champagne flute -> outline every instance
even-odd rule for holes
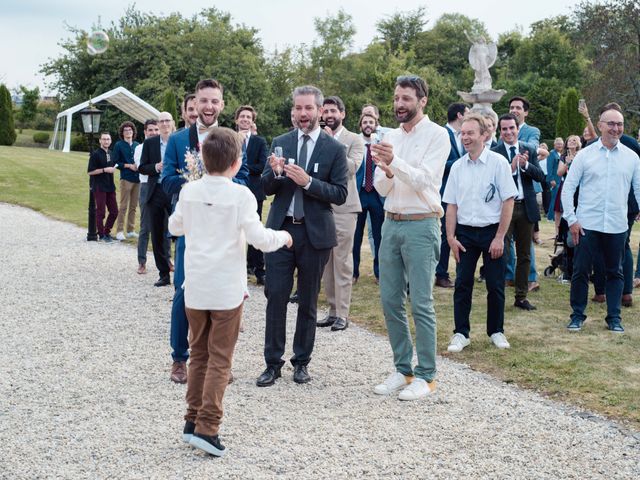
[[[275,170],[275,178],[279,179],[284,178],[282,174],[283,170],[282,166],[278,163],[274,170]],[[274,147],[274,154],[278,159],[282,158],[283,154],[283,150],[281,146],[278,146]]]

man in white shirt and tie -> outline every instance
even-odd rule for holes
[[[443,199],[447,204],[446,223],[447,239],[457,264],[454,297],[454,334],[448,347],[448,352],[459,352],[470,344],[470,315],[475,272],[478,259],[482,254],[487,293],[487,334],[496,347],[503,349],[511,347],[504,334],[505,270],[504,239],[512,217],[514,198],[518,193],[509,166],[502,156],[486,147],[484,141],[492,134],[481,114],[471,113],[466,115],[461,128],[463,143],[467,153],[452,166]]]

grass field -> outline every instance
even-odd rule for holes
[[[624,422],[634,429],[640,429],[640,305],[640,296],[634,306],[623,310],[624,335],[613,335],[605,329],[606,306],[592,303],[588,309],[588,320],[582,332],[570,333],[565,328],[569,314],[569,286],[540,276],[541,290],[530,295],[530,301],[539,307],[536,312],[526,313],[513,308],[513,288],[506,288],[505,332],[511,344],[511,350],[499,351],[489,343],[485,333],[486,302],[484,284],[476,284],[472,314],[472,344],[459,354],[451,355],[446,350],[453,327],[452,290],[435,289],[436,312],[438,319],[438,351],[441,355],[469,365],[474,369],[489,373],[505,381],[535,390],[552,398],[591,409]],[[86,228],[88,195],[87,154],[76,153],[64,154],[47,150],[15,147],[0,147],[0,201],[23,205],[55,218],[71,222]],[[381,334],[386,334],[377,286],[374,282],[371,270],[371,257],[365,240],[360,280],[354,287],[350,319],[358,324]],[[540,224],[545,245],[537,248],[537,268],[540,273],[549,263],[549,256],[553,248],[553,225],[545,220]],[[631,238],[635,257],[640,237],[637,230]],[[132,251],[132,273],[135,266],[135,253]],[[450,272],[455,273],[455,266],[451,261]],[[380,359],[390,364],[392,359]]]

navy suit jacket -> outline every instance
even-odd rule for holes
[[[451,148],[448,159],[445,164],[445,168],[443,176],[440,192],[441,197],[444,193],[450,170],[453,164],[467,152],[458,151],[458,148],[454,133],[453,133],[449,127],[445,125],[444,129],[445,128],[448,133],[450,138]]]
[[[165,192],[170,196],[178,196],[181,186],[186,182],[181,173],[186,171],[185,157],[186,151],[199,151],[199,142],[195,123],[188,129],[184,129],[173,134],[169,138],[167,145],[163,162],[162,179],[162,185]],[[247,186],[249,171],[245,162],[232,181]]]
[[[251,134],[246,150],[246,162],[249,172],[248,185],[258,202],[263,201],[266,199],[261,183],[261,176],[264,170],[267,161],[268,151],[267,141],[262,137]]]
[[[540,213],[533,184],[533,181],[541,182],[545,179],[545,175],[539,165],[537,158],[537,149],[531,146],[531,144],[520,141],[518,143],[520,153],[528,152],[528,167],[526,171],[520,171],[520,175],[522,182],[525,206],[527,215],[529,222],[534,223],[540,220]],[[505,143],[501,140],[498,144],[492,151],[496,152],[505,157],[510,165],[509,155],[506,149]]]
[[[331,204],[340,205],[346,201],[348,172],[345,147],[323,131],[321,131],[305,171],[313,178],[308,190],[303,189],[304,199],[304,223],[311,245],[316,249],[327,249],[337,245],[335,225]],[[280,230],[284,222],[295,191],[298,186],[288,177],[276,179],[269,163],[267,163],[261,178],[263,188],[266,195],[275,195],[269,211],[266,227],[276,230]],[[298,130],[295,129],[274,139],[272,145],[271,151],[277,146],[282,146],[284,158],[298,158]]]

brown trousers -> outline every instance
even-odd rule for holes
[[[135,218],[137,206],[139,198],[140,187],[140,183],[135,183],[120,179],[120,191],[119,210],[116,232],[126,232],[130,233],[135,231]],[[126,230],[123,230],[125,218],[126,215],[127,221],[127,226]]]
[[[507,232],[507,238],[513,237],[515,242],[516,269],[515,270],[515,300],[523,300],[527,298],[528,290],[528,278],[531,260],[530,256],[532,236],[533,232],[534,224],[529,221],[526,212],[526,208],[524,203],[515,203],[511,222]],[[507,241],[507,248],[510,248],[511,243]]]
[[[243,303],[234,309],[213,311],[185,309],[189,324],[191,354],[188,369],[188,378],[186,398],[187,406],[187,411],[184,420],[196,423],[196,432],[205,435],[217,435],[223,414],[222,400],[227,386],[232,364],[232,358],[239,332]]]

